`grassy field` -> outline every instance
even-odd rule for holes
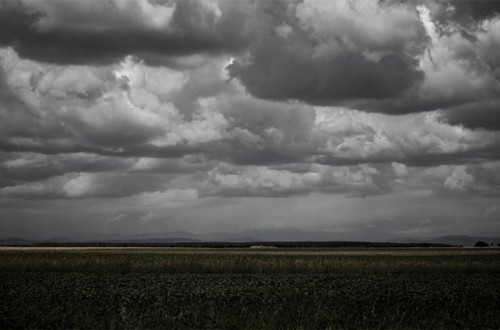
[[[7,328],[495,328],[500,328],[500,249],[208,249],[156,248],[92,249],[4,249],[0,250],[0,328]]]

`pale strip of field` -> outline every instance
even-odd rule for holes
[[[0,246],[0,251],[47,251],[64,251],[66,250],[71,251],[75,250],[79,251],[92,250],[140,250],[138,249],[146,250],[151,248],[137,247],[59,247],[61,246],[55,247],[44,247],[22,246]],[[158,249],[175,249],[177,248],[162,247]],[[155,247],[150,249],[156,249]]]
[[[63,252],[114,253],[127,253],[184,254],[228,255],[286,255],[305,256],[309,255],[354,256],[367,256],[371,255],[378,256],[450,256],[455,255],[459,256],[482,255],[500,255],[500,248],[495,247],[487,248],[378,248],[277,248],[273,247],[256,249],[244,248],[203,248],[181,247],[0,247],[0,252],[4,251],[35,252]]]

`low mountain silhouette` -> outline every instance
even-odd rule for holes
[[[500,237],[471,236],[467,235],[449,235],[445,236],[436,237],[418,238],[414,238],[406,240],[406,242],[431,243],[435,243],[448,244],[457,246],[472,247],[476,242],[481,241],[487,242],[489,244],[494,243],[495,247],[500,241]]]
[[[496,246],[500,241],[499,237],[472,236],[466,235],[452,235],[436,237],[404,238],[395,236],[391,237],[378,232],[373,236],[365,233],[345,235],[341,233],[330,231],[320,231],[287,228],[283,229],[256,229],[237,232],[219,232],[200,234],[183,231],[145,233],[129,235],[101,234],[77,238],[53,237],[55,238],[11,237],[2,239],[2,245],[19,246],[45,243],[49,244],[94,243],[113,243],[154,244],[212,242],[233,242],[237,243],[254,242],[343,242],[347,241],[356,242],[375,242],[412,243],[446,244],[456,246],[472,247],[477,241],[483,241]]]

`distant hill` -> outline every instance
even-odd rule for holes
[[[145,233],[130,235],[101,234],[77,239],[72,239],[63,237],[45,238],[29,238],[11,237],[2,239],[2,244],[12,246],[41,245],[47,246],[51,245],[58,246],[87,244],[96,245],[125,245],[129,244],[135,246],[145,245],[149,246],[156,245],[184,244],[194,246],[208,245],[212,243],[222,246],[235,242],[234,246],[244,246],[248,243],[262,242],[260,243],[279,242],[284,246],[287,241],[291,247],[298,242],[319,243],[314,245],[320,246],[325,244],[329,246],[342,246],[346,243],[351,246],[358,246],[356,242],[373,246],[380,246],[380,244],[396,244],[425,246],[425,244],[434,246],[445,245],[470,247],[480,240],[496,246],[500,241],[500,237],[494,237],[459,235],[452,235],[436,237],[407,238],[395,237],[391,239],[380,235],[376,238],[364,236],[338,237],[339,234],[326,231],[309,231],[297,229],[262,229],[260,230],[249,230],[238,232],[219,232],[203,234],[197,234],[185,231],[180,231],[156,233]]]
[[[59,237],[55,238],[45,237],[33,237],[25,238],[25,242],[21,243],[6,241],[5,244],[10,245],[21,244],[23,245],[42,242],[49,243],[109,242],[158,243],[185,242],[285,242],[297,242],[301,241],[320,242],[344,241],[373,242],[404,242],[397,237],[393,237],[386,233],[373,231],[360,233],[354,232],[348,235],[334,231],[320,230],[306,230],[294,228],[270,228],[266,229],[256,229],[244,230],[237,232],[216,232],[199,234],[186,231],[156,232],[134,234],[128,235],[106,234],[104,233],[79,237]]]
[[[158,237],[156,238],[139,239],[121,240],[107,240],[104,242],[115,243],[167,243],[188,242],[200,242],[199,240],[180,237]]]
[[[489,244],[493,243],[496,246],[500,241],[500,237],[471,236],[465,235],[450,235],[446,236],[436,237],[413,239],[406,240],[410,242],[420,243],[418,242],[435,243],[448,244],[458,246],[470,247],[474,245],[477,241],[483,241]]]
[[[33,240],[31,240],[15,237],[8,237],[10,238],[5,238],[1,239],[1,244],[4,245],[16,246],[21,245],[31,245],[37,242]]]

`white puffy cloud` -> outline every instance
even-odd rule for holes
[[[472,184],[474,180],[473,176],[466,172],[466,166],[460,165],[462,166],[456,166],[451,174],[445,180],[443,184],[444,188],[454,191],[464,191]]]
[[[438,155],[445,156],[451,156],[481,150],[496,145],[496,134],[491,132],[475,131],[457,126],[451,126],[443,121],[439,112],[433,112],[393,117],[384,115],[367,113],[343,108],[317,108],[315,125],[316,139],[322,142],[318,148],[331,161],[351,160],[382,161],[386,162],[391,161],[410,163],[431,163]]]
[[[297,6],[295,15],[306,31],[312,31],[312,37],[319,41],[314,52],[316,57],[342,55],[348,52],[361,53],[369,60],[376,62],[388,54],[404,51],[414,55],[419,54],[422,50],[423,32],[419,18],[411,7],[405,6],[382,6],[378,1],[364,0],[355,2],[346,0],[330,2],[318,0],[307,0],[302,2]]]
[[[164,191],[146,192],[141,193],[137,195],[130,197],[134,200],[139,204],[144,206],[165,205],[170,206],[184,202],[192,200],[197,199],[198,195],[197,190],[193,189],[178,189],[174,188],[172,189],[168,189]]]
[[[93,182],[93,175],[85,173],[80,173],[77,177],[70,179],[64,184],[63,189],[64,193],[69,197],[81,197],[95,193],[98,189]]]
[[[394,161],[391,165],[395,173],[398,178],[403,178],[407,176],[408,175],[408,171],[406,166],[403,164],[395,162]]]
[[[149,143],[153,146],[195,145],[223,138],[228,125],[224,117],[216,111],[206,107],[199,107],[187,118],[169,99],[174,97],[190,77],[185,73],[166,68],[155,70],[127,56],[120,65],[114,67],[48,66],[21,59],[10,49],[3,49],[2,54],[2,64],[6,69],[6,81],[11,89],[16,92],[21,103],[20,110],[14,115],[20,118],[10,116],[11,109],[5,109],[2,113],[6,130],[11,132],[8,138],[15,141],[16,135],[24,135],[29,131],[55,138],[61,142],[65,140],[76,145],[89,144],[99,148],[106,146],[114,148],[120,145]],[[33,121],[33,125],[27,126],[22,123],[23,119]]]
[[[445,34],[441,34],[436,31],[436,27],[430,16],[429,9],[421,5],[418,9],[427,33],[431,41],[431,45],[428,51],[421,59],[420,64],[422,68],[426,73],[424,82],[419,90],[420,98],[431,101],[435,100],[444,104],[464,103],[473,101],[490,96],[495,90],[499,90],[500,86],[499,82],[492,76],[490,71],[479,65],[483,64],[476,61],[472,62],[466,57],[461,54],[475,53],[475,46],[473,42],[465,38],[456,31],[449,35]]]
[[[346,194],[352,196],[384,193],[383,187],[378,187],[372,177],[378,175],[378,171],[374,167],[367,166],[345,167],[347,166],[335,167],[323,165],[312,165],[307,171],[300,173],[282,169],[277,169],[261,166],[251,166],[239,167],[223,163],[211,170],[208,174],[207,182],[202,184],[200,189],[205,195],[240,196],[287,196],[295,194],[305,194],[317,191]]]

